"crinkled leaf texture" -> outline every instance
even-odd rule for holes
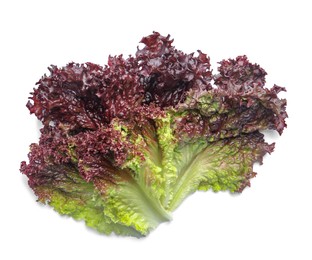
[[[135,56],[124,59],[122,55],[109,58],[106,67],[90,63],[82,64],[71,63],[61,68],[50,66],[50,75],[44,75],[38,82],[27,104],[28,109],[43,123],[39,143],[30,145],[29,162],[21,162],[21,172],[28,177],[30,186],[34,191],[40,202],[48,204],[61,214],[68,215],[78,220],[84,220],[86,225],[106,234],[112,233],[139,237],[146,235],[161,223],[171,219],[171,212],[179,206],[187,196],[198,190],[242,192],[256,174],[253,170],[253,163],[261,163],[264,155],[273,151],[275,144],[267,144],[259,131],[268,129],[275,130],[281,134],[286,126],[286,100],[278,98],[278,93],[286,89],[275,85],[271,89],[265,88],[265,72],[259,65],[250,63],[245,55],[220,62],[218,75],[211,74],[209,57],[202,52],[187,54],[174,48],[171,39],[155,32],[141,40],[145,47],[137,50]]]

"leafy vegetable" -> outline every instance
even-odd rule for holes
[[[253,170],[253,163],[262,161],[264,154],[273,152],[274,144],[265,143],[261,130],[270,129],[278,131],[281,135],[286,125],[286,99],[278,99],[278,93],[286,89],[275,85],[270,89],[264,88],[266,72],[258,65],[250,63],[246,56],[221,61],[217,75],[212,74],[209,57],[202,52],[187,54],[174,48],[171,39],[156,32],[140,40],[146,47],[137,50],[136,55],[125,59],[122,55],[108,58],[108,65],[103,67],[92,63],[81,64],[71,63],[61,68],[54,66],[49,67],[50,75],[45,75],[40,79],[27,104],[28,109],[43,123],[39,143],[30,145],[29,162],[21,162],[21,172],[28,177],[30,186],[38,197],[39,202],[48,204],[61,214],[69,215],[78,220],[84,220],[88,226],[107,234],[114,233],[124,235],[138,236],[146,235],[162,222],[170,220],[172,211],[177,208],[188,195],[198,190],[241,192],[256,174]]]

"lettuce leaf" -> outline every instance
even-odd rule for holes
[[[171,220],[171,214],[183,201],[186,197],[198,190],[242,192],[256,174],[253,169],[254,162],[262,163],[263,155],[273,152],[275,145],[266,143],[260,131],[270,129],[281,134],[286,126],[286,100],[277,96],[286,89],[275,85],[270,89],[265,87],[266,72],[257,64],[250,63],[246,56],[221,61],[216,76],[211,73],[209,57],[202,52],[186,54],[174,47],[171,39],[156,32],[140,40],[145,46],[137,51],[134,57],[110,56],[107,65],[102,66],[91,63],[82,64],[72,63],[60,68],[53,66],[49,67],[50,74],[42,77],[31,94],[27,107],[43,124],[39,142],[31,144],[27,162],[22,161],[20,171],[27,176],[29,185],[37,196],[39,202],[48,204],[61,214],[85,221],[86,225],[102,233],[135,236],[145,236],[163,222]]]

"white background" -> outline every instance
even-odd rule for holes
[[[168,1],[91,1],[4,1],[0,2],[0,77],[1,112],[0,225],[0,259],[139,259],[262,259],[312,259],[312,221],[311,118],[311,79],[312,73],[311,8],[308,1],[264,1]],[[26,178],[19,173],[19,161],[26,160],[29,144],[38,140],[37,122],[34,116],[30,116],[25,106],[29,93],[50,64],[62,66],[71,61],[83,63],[89,61],[104,65],[109,54],[134,54],[139,41],[142,37],[150,34],[154,29],[164,35],[171,34],[175,40],[174,45],[185,52],[192,52],[199,49],[211,56],[214,72],[218,61],[245,53],[252,62],[258,63],[268,72],[267,81],[269,88],[275,83],[287,88],[288,92],[282,95],[288,99],[288,127],[282,136],[271,134],[267,140],[276,142],[275,153],[264,158],[264,165],[255,168],[259,175],[252,181],[252,185],[241,194],[233,196],[228,193],[199,192],[188,198],[174,214],[172,222],[161,225],[147,237],[142,239],[101,235],[89,229],[82,223],[59,215],[47,206],[40,206],[28,186]]]

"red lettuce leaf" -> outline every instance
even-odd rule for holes
[[[186,54],[176,49],[171,45],[174,40],[170,40],[170,34],[166,37],[161,36],[159,33],[155,32],[151,35],[143,38],[140,42],[145,44],[144,48],[137,51],[136,56],[140,66],[140,75],[142,76],[145,89],[145,94],[144,103],[148,104],[154,102],[161,107],[175,106],[180,102],[184,101],[188,90],[193,88],[205,90],[211,89],[210,80],[211,82],[212,74],[210,68],[210,60],[208,56],[200,51],[198,51],[198,56],[194,56],[194,53]]]
[[[215,84],[217,87],[207,91],[196,91],[190,90],[184,103],[179,104],[174,121],[174,126],[176,130],[176,134],[182,139],[204,136],[212,141],[229,137],[238,136],[243,133],[251,133],[255,131],[269,129],[276,130],[281,134],[286,125],[285,119],[287,118],[286,107],[286,100],[278,98],[278,93],[286,89],[275,85],[270,89],[264,88],[266,72],[259,65],[250,63],[246,56],[239,56],[234,60],[222,61],[219,68],[220,74],[215,76]]]
[[[72,62],[63,67],[50,66],[50,75],[45,75],[39,80],[26,106],[43,124],[38,144],[31,144],[27,163],[22,161],[20,171],[28,177],[29,184],[41,202],[48,203],[60,213],[85,220],[88,225],[102,232],[132,235],[145,235],[160,223],[170,219],[170,213],[190,194],[198,190],[206,190],[240,192],[250,184],[250,179],[256,175],[252,168],[255,162],[261,163],[264,155],[273,151],[275,144],[267,144],[259,131],[268,129],[275,130],[281,134],[286,126],[286,100],[277,96],[286,89],[275,85],[270,89],[265,87],[265,70],[258,65],[249,62],[246,56],[221,61],[217,75],[212,75],[209,57],[202,52],[188,54],[176,49],[169,35],[165,37],[156,32],[140,40],[144,47],[137,50],[135,56],[109,56],[107,65],[102,66],[91,63],[80,64]]]

